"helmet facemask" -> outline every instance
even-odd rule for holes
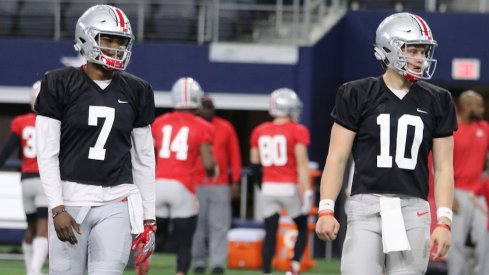
[[[436,44],[425,44],[417,42],[404,42],[400,41],[402,46],[396,48],[398,49],[398,53],[399,59],[392,64],[387,65],[395,70],[405,77],[409,80],[414,82],[418,80],[423,79],[427,80],[432,78],[437,64],[437,60],[433,58]],[[413,48],[418,51],[419,47],[425,47],[424,51],[423,56],[415,56],[409,52],[413,50]]]
[[[123,36],[117,33],[103,32],[93,28],[89,28],[86,30],[88,39],[93,39],[92,43],[86,44],[84,45],[93,45],[93,47],[86,52],[86,57],[88,61],[104,66],[105,69],[110,70],[125,70],[129,62],[131,55],[131,50],[133,43],[133,38],[128,36]],[[123,40],[120,47],[118,48],[103,47],[103,42],[102,40],[104,36],[112,37],[116,36]],[[110,56],[107,52],[114,52]],[[82,47],[82,50],[85,50],[85,47]]]

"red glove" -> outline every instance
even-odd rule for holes
[[[135,258],[134,263],[138,265],[146,261],[150,257],[153,252],[155,248],[155,238],[156,224],[144,225],[144,232],[137,235],[133,241],[131,248],[132,250],[136,250]]]

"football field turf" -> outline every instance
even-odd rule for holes
[[[150,275],[168,275],[175,274],[175,256],[171,254],[157,254],[152,257],[150,265]],[[339,261],[337,260],[328,261],[324,260],[316,260],[316,266],[307,272],[302,272],[303,275],[339,275]],[[17,260],[0,260],[0,275],[26,275],[23,261]],[[228,269],[225,274],[230,275],[254,275],[263,274],[258,270],[242,270]],[[135,274],[134,270],[128,269],[124,272],[124,275]],[[274,274],[285,274],[281,271],[274,271]],[[44,271],[47,275],[48,272],[46,264]],[[189,274],[193,274],[193,272],[189,272]]]

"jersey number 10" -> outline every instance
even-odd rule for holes
[[[424,124],[419,116],[415,116],[406,114],[399,118],[397,126],[395,161],[399,168],[404,169],[414,170],[416,166],[418,153],[423,137]],[[377,156],[377,167],[382,168],[392,168],[392,157],[390,154],[390,114],[380,114],[377,118],[377,123],[380,127],[380,155]],[[414,137],[411,148],[411,157],[406,159],[405,155],[408,126],[413,126],[415,129]]]

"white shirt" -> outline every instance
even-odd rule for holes
[[[143,204],[143,215],[144,219],[155,219],[155,159],[154,154],[153,139],[150,125],[133,129],[131,136],[132,142],[131,157],[133,169],[133,178],[134,184],[123,184],[111,187],[105,187],[61,180],[60,175],[59,160],[61,125],[60,121],[48,117],[37,115],[36,122],[37,159],[42,182],[50,209],[60,205],[73,206],[99,206],[113,201],[122,199],[132,194],[140,192]]]

